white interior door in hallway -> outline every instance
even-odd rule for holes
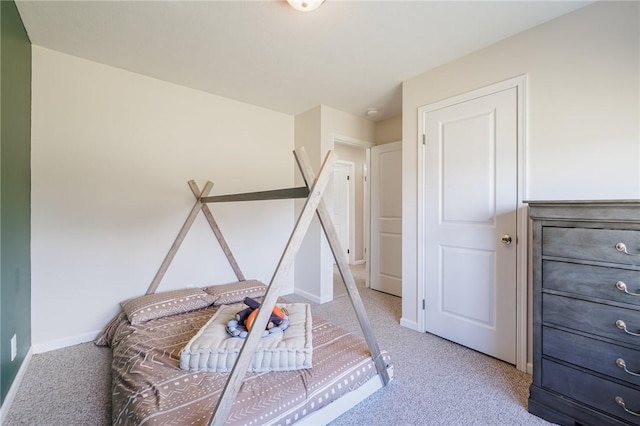
[[[510,88],[435,109],[424,107],[419,110],[424,138],[422,165],[423,234],[419,236],[419,244],[423,244],[425,327],[426,331],[516,365],[517,218],[518,188],[518,115],[517,88]]]
[[[353,199],[354,193],[353,189],[354,163],[352,162],[338,160],[334,166],[333,177],[333,194],[334,198],[333,221],[335,228],[340,240],[341,245],[347,256],[350,264],[353,264],[353,251],[351,250],[352,240],[351,236],[353,217]]]
[[[370,288],[402,297],[402,142],[395,142],[371,147],[371,180],[370,184],[371,204],[371,222],[369,280]]]

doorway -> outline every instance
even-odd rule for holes
[[[420,222],[418,244],[419,265],[418,278],[424,295],[421,301],[424,325],[424,330],[508,362],[524,371],[526,364],[526,235],[526,209],[522,206],[523,178],[521,173],[523,161],[523,77],[499,84],[420,108],[421,158],[419,162],[419,212]]]
[[[368,235],[369,219],[369,186],[368,177],[370,148],[374,146],[372,143],[345,136],[334,135],[334,150],[338,156],[338,161],[353,162],[354,168],[349,180],[352,189],[350,202],[353,220],[350,227],[351,241],[349,256],[349,264],[354,265],[364,265],[367,280],[365,284],[368,288],[368,270],[369,262],[365,262],[368,255],[369,239]],[[332,260],[328,265],[334,265]],[[335,195],[333,200],[335,205]]]

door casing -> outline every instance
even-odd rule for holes
[[[419,331],[426,332],[425,315],[423,301],[426,297],[424,261],[425,257],[424,239],[425,235],[425,203],[429,201],[424,199],[425,177],[424,163],[425,159],[425,146],[423,142],[423,136],[425,132],[421,117],[426,113],[460,103],[515,87],[517,91],[517,231],[516,239],[517,243],[516,267],[517,271],[516,284],[516,368],[531,373],[532,369],[531,364],[527,364],[528,323],[527,310],[528,292],[527,285],[529,274],[527,267],[528,251],[528,222],[527,205],[523,202],[527,197],[526,146],[526,96],[527,76],[523,75],[501,82],[497,83],[418,108],[418,140],[420,145],[418,149],[418,217],[417,232],[418,236],[417,259],[417,319]]]

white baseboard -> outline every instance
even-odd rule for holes
[[[42,353],[71,346],[78,344],[89,342],[94,340],[102,330],[98,330],[76,335],[67,337],[60,339],[34,344],[32,347],[34,354]]]
[[[0,407],[0,425],[2,425],[8,413],[17,393],[21,383],[27,370],[31,360],[33,353],[32,348],[30,348],[25,357],[8,392],[4,401]]]
[[[408,320],[405,318],[401,318],[400,323],[400,325],[415,331],[420,331],[418,326],[417,322]]]
[[[308,292],[300,289],[296,289],[294,293],[307,299],[315,303],[321,304],[325,303],[330,302],[333,300],[331,299],[323,299],[314,294]]]
[[[359,260],[355,260],[353,263],[353,265],[360,265],[365,263],[365,260],[363,259]]]

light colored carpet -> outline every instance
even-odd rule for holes
[[[80,426],[88,425],[102,426],[111,424],[111,352],[109,348],[97,347],[90,342],[33,356],[26,373],[5,421],[4,426],[19,425],[58,426],[67,425]]]
[[[364,288],[364,264],[352,269],[380,347],[391,353],[396,375],[390,384],[334,421],[330,425],[484,425],[488,426],[513,425],[549,425],[527,412],[528,387],[532,378],[508,364],[432,335],[412,331],[399,326],[402,299]],[[64,426],[71,425],[94,425],[101,426],[110,424],[110,350],[87,343],[38,355],[34,355],[5,422],[5,426],[26,425]],[[319,305],[312,303],[312,313],[336,321],[345,329],[362,334],[341,281],[337,281],[334,302]],[[307,300],[295,295],[286,297],[295,302]]]

